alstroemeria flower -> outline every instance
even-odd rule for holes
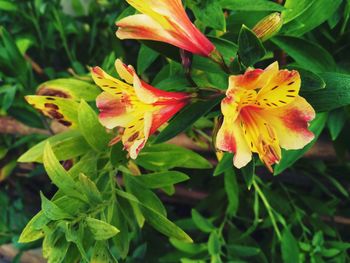
[[[262,161],[272,173],[272,165],[278,163],[281,158],[281,147],[288,150],[295,149],[301,149],[314,138],[314,134],[308,130],[309,122],[315,118],[315,112],[311,105],[303,98],[298,95],[301,84],[300,74],[296,71],[280,70],[277,61],[264,70],[260,69],[249,69],[243,75],[231,76],[229,80],[229,87],[223,100],[221,105],[221,109],[224,116],[224,121],[217,135],[216,145],[218,149],[234,153],[234,164],[238,169],[249,163],[252,157],[252,153],[257,153]]]
[[[109,75],[100,68],[95,66],[92,70],[92,77],[96,84],[104,90],[97,98],[97,106],[100,112],[99,117],[100,122],[108,129],[112,129],[117,127],[124,128],[120,135],[113,139],[110,144],[116,143],[121,139],[125,149],[129,152],[131,158],[135,159],[140,151],[144,146],[149,136],[154,133],[157,129],[171,118],[175,114],[186,105],[189,99],[190,95],[186,93],[174,92],[169,92],[157,89],[140,80],[133,67],[123,64],[120,60],[116,60],[115,66],[119,76],[126,82],[124,82]]]
[[[140,12],[141,14],[132,15],[122,19],[116,23],[119,28],[116,34],[119,39],[141,39],[159,41],[168,43],[195,54],[208,57],[215,50],[215,46],[195,27],[188,17],[182,4],[181,0],[127,0],[127,2]]]

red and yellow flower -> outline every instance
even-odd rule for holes
[[[208,57],[215,50],[215,46],[195,27],[188,17],[182,4],[181,0],[149,0],[145,1],[141,0],[127,0],[127,2],[140,12],[141,14],[132,15],[122,19],[116,23],[119,28],[116,34],[119,39],[142,39],[166,42],[195,54]]]
[[[281,158],[281,147],[288,150],[295,149],[300,149],[313,140],[314,134],[308,129],[309,123],[315,116],[314,108],[303,98],[298,95],[301,84],[300,74],[296,71],[280,70],[277,61],[264,70],[260,69],[248,69],[243,75],[231,76],[229,80],[229,87],[226,93],[226,97],[221,104],[221,109],[224,116],[223,123],[217,134],[216,146],[220,150],[234,153],[234,164],[237,168],[241,168],[251,161],[252,153],[257,153],[262,161],[272,173],[272,165],[278,163]]]
[[[154,133],[158,128],[166,122],[181,109],[186,105],[190,97],[188,93],[173,92],[169,92],[157,89],[140,80],[132,66],[123,64],[120,60],[116,60],[115,66],[119,76],[126,82],[124,82],[109,75],[100,68],[95,66],[92,70],[92,77],[96,84],[104,90],[97,98],[97,106],[100,112],[99,117],[100,122],[108,129],[112,129],[117,127],[122,128],[121,133],[111,141],[111,145],[121,140],[126,150],[128,151],[131,158],[135,159],[145,144],[150,135]]]

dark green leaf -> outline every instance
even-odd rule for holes
[[[157,137],[155,141],[157,143],[164,142],[174,137],[183,131],[184,131],[194,123],[201,117],[208,113],[213,108],[221,101],[222,97],[221,96],[216,98],[209,101],[200,101],[193,103],[189,105],[185,108],[171,120],[169,124]]]
[[[299,250],[298,243],[293,235],[290,231],[290,230],[286,228],[283,232],[282,237],[281,246],[283,262],[286,263],[292,263],[299,262]]]
[[[264,56],[266,52],[264,47],[262,43],[257,37],[254,32],[250,30],[250,29],[243,25],[239,34],[238,43],[238,51],[239,57],[242,63],[246,66],[252,66],[257,62]]]

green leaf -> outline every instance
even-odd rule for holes
[[[83,193],[84,193],[91,204],[91,205],[98,204],[102,202],[102,198],[101,194],[98,189],[95,183],[89,178],[85,175],[81,173],[79,176],[80,188]]]
[[[111,139],[109,135],[106,133],[106,129],[101,125],[95,112],[86,102],[82,100],[79,106],[78,111],[78,117],[79,129],[82,134],[91,147],[97,151],[101,152],[106,151],[108,143]]]
[[[86,101],[95,101],[96,97],[101,93],[101,90],[95,85],[88,82],[76,79],[68,78],[59,78],[61,79],[56,79],[44,82],[38,86],[37,90],[37,94],[43,96],[58,96],[66,98],[72,98],[78,100],[78,101],[82,99]]]
[[[252,66],[262,58],[263,58],[266,53],[265,49],[262,43],[255,34],[255,33],[245,26],[243,25],[240,31],[238,41],[238,54],[241,61],[245,66]]]
[[[218,233],[215,230],[210,233],[210,234],[208,242],[208,248],[209,254],[213,256],[216,255],[220,254],[221,247],[221,243],[219,239]]]
[[[212,167],[209,161],[198,154],[190,150],[175,145],[169,144],[156,144],[154,145],[149,145],[142,150],[136,160],[136,163],[145,168],[150,170],[157,171],[162,171],[171,169],[176,167],[198,169],[208,169]],[[181,158],[174,158],[174,156],[181,156]]]
[[[118,251],[120,256],[123,258],[126,258],[128,254],[130,241],[129,238],[128,225],[124,215],[121,207],[119,203],[118,202],[114,202],[112,209],[107,210],[111,213],[111,224],[115,226],[122,231],[118,234],[119,235],[114,236],[112,240]]]
[[[144,174],[140,176],[135,176],[134,179],[142,185],[148,188],[156,189],[158,188],[162,188],[167,186],[171,186],[178,183],[188,180],[190,177],[185,174],[181,172],[173,171],[168,171],[164,172],[161,172],[149,174]]]
[[[0,52],[0,69],[4,72],[8,72],[12,76],[17,77],[21,84],[25,86],[29,85],[29,81],[30,71],[28,65],[26,61],[20,52],[16,44],[11,35],[4,27],[0,26],[0,50],[4,50],[4,53]]]
[[[227,196],[228,199],[227,214],[231,216],[235,215],[238,209],[239,203],[239,189],[237,181],[236,174],[232,168],[226,170],[224,176],[225,189]]]
[[[222,31],[226,31],[226,23],[224,14],[221,6],[219,2],[211,0],[205,0],[203,1],[189,1],[188,3],[188,7],[193,11],[196,18],[206,26],[218,30]]]
[[[138,54],[137,63],[137,73],[141,75],[142,74],[143,74],[146,69],[158,58],[159,54],[159,53],[148,47],[142,44]]]
[[[283,262],[286,263],[292,263],[299,262],[299,255],[300,251],[299,250],[298,243],[293,235],[289,230],[290,229],[285,228],[282,234],[281,247]]]
[[[330,111],[344,106],[350,105],[350,75],[343,74],[337,73],[323,73],[322,77],[326,83],[326,88],[318,91],[308,93],[304,95],[307,100],[314,108],[318,112]]]
[[[301,68],[295,67],[292,68],[296,69],[300,73],[302,82],[301,85],[300,90],[301,96],[307,92],[313,92],[318,90],[323,89],[326,87],[326,84],[324,80],[318,75],[317,74],[307,70]]]
[[[323,113],[317,115],[315,119],[312,122],[309,129],[314,133],[315,137],[315,138],[312,142],[307,145],[302,149],[298,150],[289,150],[291,151],[282,150],[282,158],[279,164],[275,165],[274,170],[274,175],[277,175],[281,173],[286,169],[291,166],[307,152],[314,144],[324,128],[329,114]]]
[[[68,196],[76,197],[77,199],[84,200],[83,196],[79,187],[66,171],[60,164],[55,156],[49,143],[47,143],[44,149],[43,161],[45,169],[52,182],[61,190]]]
[[[241,257],[252,257],[258,255],[261,251],[261,249],[257,247],[238,245],[234,244],[236,245],[228,245],[227,247],[230,252],[234,255]]]
[[[236,11],[281,11],[285,8],[284,7],[278,4],[271,1],[261,0],[253,0],[255,1],[247,0],[219,0],[220,3],[223,8]]]
[[[285,24],[283,28],[283,32],[289,35],[300,36],[310,31],[318,26],[324,22],[333,15],[343,0],[331,0],[333,1],[325,0],[314,0],[311,5],[303,4],[304,11],[295,19],[289,23]],[[302,2],[299,0],[295,0],[293,1]]]
[[[118,190],[116,190],[117,195],[123,198],[140,206],[141,209],[145,217],[147,222],[151,225],[157,230],[167,236],[170,237],[185,241],[186,242],[193,242],[191,238],[180,228],[170,221],[168,219],[151,208],[150,208],[139,202],[139,200],[132,195],[122,191]]]
[[[159,198],[150,190],[146,188],[140,183],[132,176],[125,174],[124,179],[127,191],[136,197],[139,201],[141,203],[145,206],[146,206],[152,209],[158,213],[166,217],[166,210],[163,204]]]
[[[191,104],[186,107],[170,121],[169,125],[156,137],[155,143],[159,143],[164,142],[174,137],[188,128],[200,118],[209,112],[222,100],[222,96],[216,98],[209,101],[199,101]]]
[[[232,168],[233,164],[233,154],[231,153],[224,153],[224,155],[223,157],[215,168],[213,175],[216,176],[217,176],[223,173],[228,169]]]
[[[309,8],[313,3],[314,2],[318,0],[286,0],[284,5],[285,9],[285,10],[282,11],[282,18],[285,24],[293,20],[303,14],[303,12]]]
[[[41,200],[42,204],[41,205],[42,210],[46,217],[47,217],[52,220],[58,220],[67,219],[71,219],[72,217],[73,216],[66,212],[54,203],[49,200],[41,193],[40,192]]]
[[[211,222],[207,219],[202,216],[197,210],[193,209],[191,211],[192,219],[194,223],[197,227],[197,228],[206,233],[208,233],[212,232],[215,228]]]
[[[53,136],[39,143],[31,148],[26,152],[19,157],[18,162],[37,162],[41,163],[43,158],[44,147],[49,142],[58,160],[65,160],[72,159],[81,155],[82,155],[91,149],[81,134],[77,131],[67,131]]]
[[[278,36],[271,39],[272,41],[289,55],[302,67],[315,72],[334,71],[336,68],[336,64],[332,56],[322,47],[314,42],[300,38],[291,36]]]
[[[41,238],[44,237],[44,232],[41,230],[36,228],[35,226],[38,221],[40,221],[42,216],[43,216],[43,212],[41,211],[35,215],[27,224],[23,230],[19,238],[19,242],[22,243],[27,243],[32,242]]]
[[[117,228],[105,222],[94,218],[88,217],[85,220],[95,240],[106,240],[111,238],[116,235],[120,232]]]
[[[107,263],[118,262],[113,257],[109,251],[108,247],[108,243],[100,241],[96,242],[94,247],[93,250],[90,263]]]
[[[342,130],[345,125],[347,119],[347,115],[345,110],[343,108],[339,108],[330,112],[329,115],[327,123],[328,128],[330,132],[331,137],[333,141],[336,140]]]
[[[0,10],[11,12],[14,12],[18,10],[18,8],[16,4],[9,0],[0,0]]]
[[[255,173],[255,163],[254,158],[252,161],[248,163],[245,167],[241,168],[240,170],[243,176],[245,182],[247,186],[247,187],[249,191],[254,181]]]
[[[176,239],[170,238],[170,242],[174,247],[180,251],[193,255],[196,255],[201,253],[207,251],[207,245],[205,244],[198,244],[182,242],[182,241]]]

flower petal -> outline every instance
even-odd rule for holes
[[[97,97],[96,102],[98,108],[100,112],[99,119],[102,125],[109,129],[112,129],[118,126],[124,127],[134,119],[133,115],[129,112],[132,110],[132,106],[131,102],[124,98],[123,100],[116,96],[114,96],[106,92],[103,92]]]
[[[115,66],[116,70],[117,71],[119,76],[125,81],[130,84],[133,84],[133,76],[135,71],[133,67],[132,66],[128,66],[125,64],[119,59],[118,58],[115,62]]]
[[[216,147],[220,150],[229,152],[234,153],[234,158],[233,162],[235,167],[240,168],[244,167],[246,165],[251,161],[252,157],[252,153],[247,143],[242,129],[240,125],[240,121],[238,119],[235,121],[229,118],[224,118],[224,122],[218,132],[216,140]]]
[[[116,24],[119,28],[116,34],[118,38],[123,39],[141,39],[159,41],[166,42],[171,44],[185,49],[186,45],[179,39],[174,38],[172,34],[171,34],[156,21],[148,15],[140,14],[136,14],[138,15],[134,15],[126,17],[117,22]]]
[[[315,112],[311,105],[302,97],[297,96],[294,101],[284,107],[273,109],[265,109],[261,112],[269,121],[269,122],[274,128],[279,139],[281,147],[288,150],[296,149],[300,149],[309,143],[314,139],[314,135],[308,128],[309,124],[308,123],[315,118]]]
[[[270,124],[270,120],[261,114],[262,110],[258,108],[248,106],[241,110],[240,118],[245,138],[249,145],[252,152],[256,152],[267,167],[272,171],[271,165],[278,163],[281,158],[281,151],[278,138],[274,129]]]
[[[136,159],[140,151],[144,146],[150,134],[150,131],[152,123],[152,113],[150,112],[146,112],[143,116],[139,116],[136,120],[130,123],[129,122],[129,126],[125,128],[124,133],[122,137],[123,144],[125,148],[129,153],[132,159]]]
[[[257,98],[257,104],[265,108],[274,108],[284,106],[293,101],[298,95],[300,89],[301,83],[301,79],[299,73],[296,71],[281,70],[275,75],[268,80],[270,81],[265,81],[265,85],[262,88],[258,93]]]
[[[126,83],[111,76],[104,71],[99,67],[93,67],[91,71],[92,77],[94,81],[100,88],[109,93],[113,95],[121,96],[122,92],[126,92],[130,94],[134,93],[132,86],[131,86]]]

